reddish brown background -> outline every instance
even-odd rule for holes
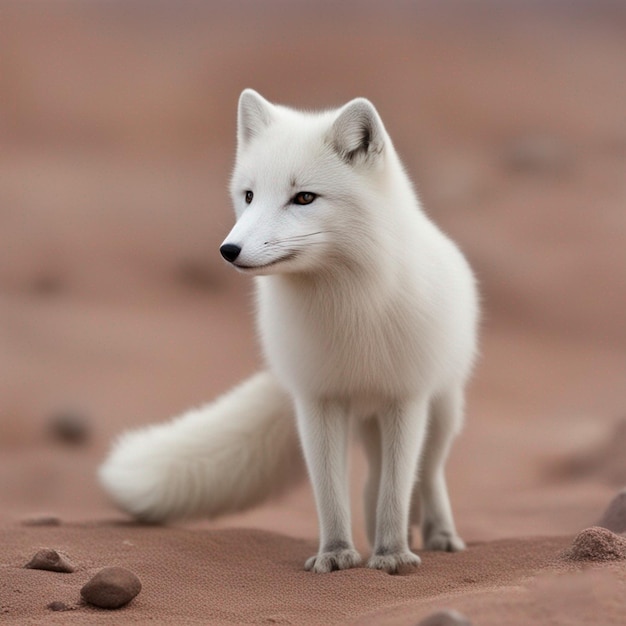
[[[0,610],[9,620],[103,620],[88,608],[52,615],[44,606],[49,601],[77,602],[79,586],[100,566],[116,564],[132,567],[142,578],[145,590],[123,613],[124,621],[176,623],[411,623],[440,606],[456,605],[482,624],[567,623],[621,623],[624,568],[559,576],[558,554],[577,531],[596,522],[614,493],[626,483],[626,393],[626,2],[434,1],[378,3],[249,2],[65,2],[0,4],[0,546]],[[158,421],[206,401],[259,367],[248,280],[225,268],[216,249],[233,221],[226,189],[234,152],[235,108],[239,91],[249,85],[276,102],[309,108],[334,106],[361,94],[375,102],[430,214],[462,245],[480,278],[484,300],[482,355],[469,395],[467,426],[453,453],[448,470],[459,529],[472,546],[464,556],[427,555],[418,576],[395,579],[363,570],[333,574],[329,583],[299,571],[318,531],[308,486],[256,511],[222,520],[163,529],[128,527],[97,486],[94,473],[113,436],[125,428]],[[92,431],[88,444],[68,447],[48,436],[50,416],[70,409],[84,416]],[[20,569],[35,550],[44,545],[65,549],[79,565],[78,573],[66,576]],[[355,477],[355,529],[358,544],[365,548],[358,497],[361,461],[357,454]],[[61,518],[60,527],[27,527],[22,521],[45,512]]]

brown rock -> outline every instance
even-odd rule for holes
[[[181,262],[178,267],[176,272],[178,280],[188,286],[197,290],[213,292],[219,287],[219,282],[217,277],[211,266],[201,261],[188,259]]]
[[[31,287],[33,292],[39,295],[46,296],[55,295],[63,291],[64,286],[63,281],[60,277],[50,274],[44,274],[34,278]]]
[[[50,548],[45,548],[38,551],[24,567],[26,568],[43,570],[67,573],[71,573],[75,571],[75,567],[65,555]]]
[[[53,601],[48,604],[47,607],[49,609],[56,612],[61,611],[66,611],[71,610],[71,608],[63,602],[59,601]]]
[[[23,519],[21,523],[25,526],[58,526],[62,523],[59,517],[52,515],[42,514]]]
[[[503,159],[506,166],[511,172],[530,174],[561,174],[570,168],[572,160],[571,154],[557,138],[543,135],[529,135],[518,138],[505,148]]]
[[[51,416],[49,423],[49,429],[51,436],[59,441],[71,444],[82,444],[88,440],[90,433],[89,421],[82,413],[71,411],[62,411]]]
[[[140,593],[142,586],[141,581],[132,571],[119,567],[108,567],[101,570],[87,583],[81,588],[81,596],[88,603],[101,608],[114,609],[124,606]]]
[[[598,526],[605,528],[616,533],[622,533],[626,531],[626,489],[619,493],[610,503],[597,525]]]
[[[462,614],[454,610],[446,609],[445,610],[439,611],[428,616],[419,622],[417,626],[471,626],[470,620]]]
[[[567,560],[576,561],[593,561],[600,562],[605,561],[622,560],[626,559],[626,538],[616,534],[605,528],[595,526],[584,530],[575,538],[570,549],[566,551],[563,555]]]

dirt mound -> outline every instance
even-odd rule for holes
[[[592,527],[581,531],[574,540],[571,547],[563,554],[564,558],[571,561],[593,561],[597,562],[623,560],[626,560],[626,538],[600,527]]]

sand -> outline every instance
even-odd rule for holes
[[[626,6],[616,2],[537,3],[435,0],[413,4],[253,3],[170,6],[139,3],[4,4],[0,24],[0,617],[5,623],[414,624],[439,610],[456,609],[476,625],[625,624],[625,562],[564,559],[579,533],[615,516],[604,511],[625,486],[626,270]],[[317,524],[310,489],[305,482],[281,499],[242,514],[163,527],[135,525],[109,503],[94,476],[112,438],[123,429],[162,420],[208,400],[260,367],[248,280],[225,267],[216,249],[233,222],[226,188],[234,150],[235,101],[241,88],[252,86],[272,100],[309,107],[336,105],[361,94],[375,101],[431,215],[460,243],[479,276],[484,302],[482,355],[469,391],[467,422],[449,460],[448,475],[459,531],[470,547],[460,555],[421,553],[423,565],[412,575],[392,576],[362,568],[318,577],[302,570],[303,561],[316,550]],[[125,607],[112,612],[81,604],[80,588],[103,567],[124,567],[139,576],[143,590]],[[43,547],[65,554],[77,570],[66,574],[23,568]],[[360,500],[364,460],[356,449],[353,464],[354,525],[357,547],[367,554]]]

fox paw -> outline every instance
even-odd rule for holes
[[[427,550],[435,551],[456,552],[464,550],[466,546],[463,540],[457,535],[449,531],[442,530],[431,534],[424,540],[424,548]]]
[[[324,573],[356,567],[361,563],[361,556],[355,549],[349,548],[325,552],[321,552],[305,561],[305,570],[320,573]]]
[[[385,571],[390,574],[396,574],[402,569],[416,567],[420,565],[421,559],[415,554],[409,551],[400,552],[385,554],[376,554],[372,555],[368,562],[368,567]]]

